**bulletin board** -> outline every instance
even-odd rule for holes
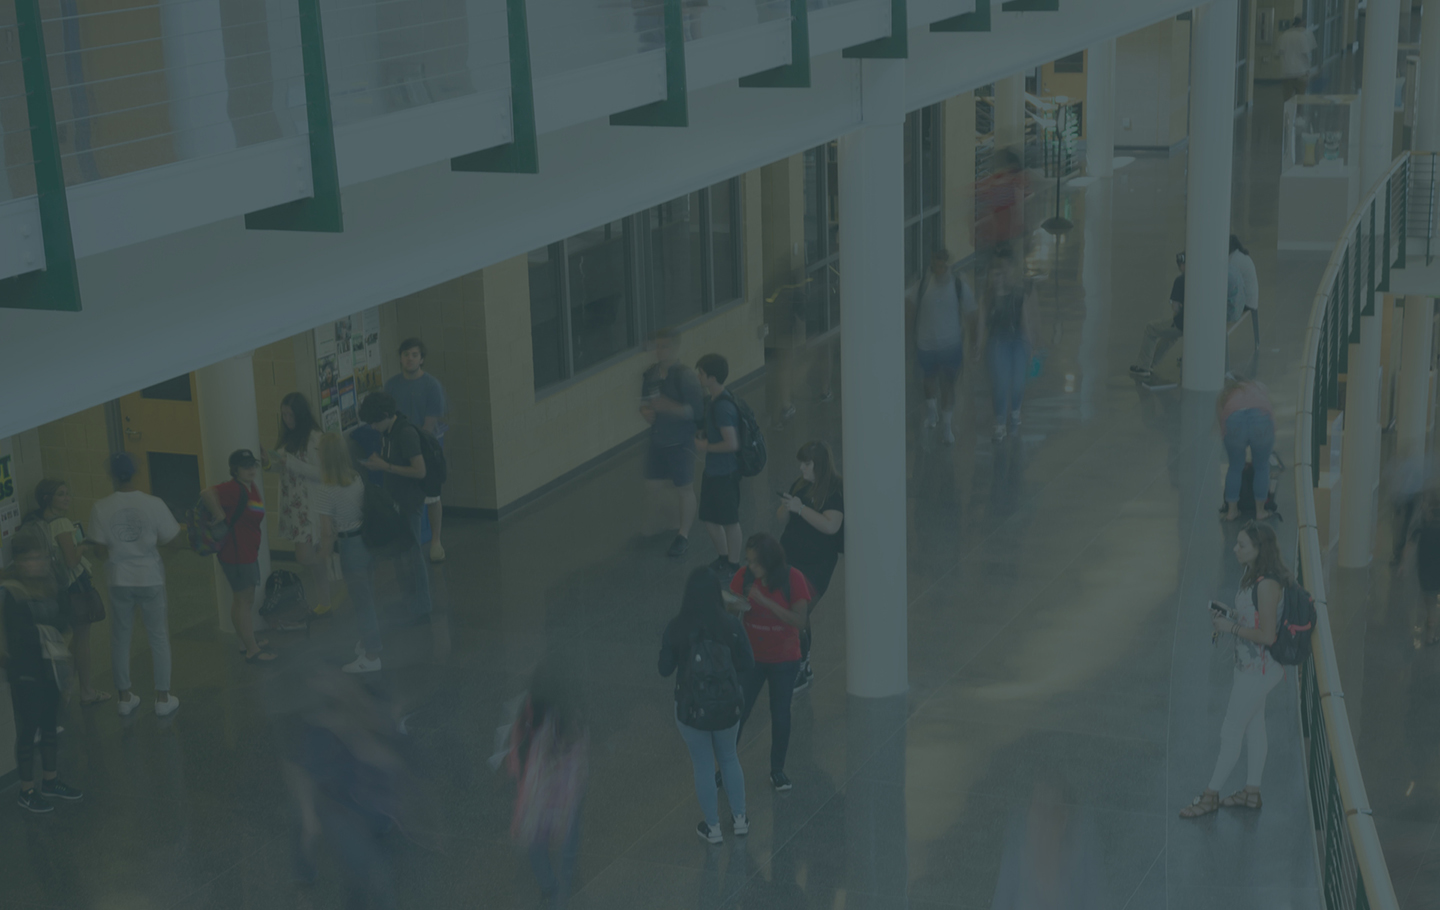
[[[320,421],[324,431],[347,431],[357,425],[359,403],[368,393],[383,389],[383,382],[379,341],[380,323],[378,307],[327,323],[314,330],[319,399]]]

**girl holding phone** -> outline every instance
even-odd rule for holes
[[[843,547],[844,504],[842,479],[835,468],[830,449],[824,441],[812,441],[801,447],[797,453],[800,475],[787,493],[782,493],[777,516],[786,522],[779,541],[791,564],[803,574],[813,588],[813,598],[808,607],[806,622],[799,632],[801,662],[794,691],[806,689],[814,677],[809,660],[811,644],[810,619],[829,585]]]

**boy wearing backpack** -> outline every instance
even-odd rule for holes
[[[705,462],[698,513],[719,555],[711,566],[726,579],[740,569],[743,539],[739,521],[740,471],[736,453],[740,447],[739,433],[740,413],[735,397],[724,387],[729,373],[728,361],[721,354],[709,353],[700,358],[696,365],[697,376],[708,398],[702,426],[696,437],[696,451],[705,455]]]
[[[416,623],[427,620],[432,610],[426,561],[420,546],[421,517],[426,497],[424,484],[428,468],[421,432],[398,412],[395,400],[386,392],[373,392],[360,405],[359,419],[382,435],[381,452],[369,456],[362,464],[366,468],[384,473],[386,489],[410,528],[412,540],[397,557],[397,574],[409,576],[410,600],[407,618]]]

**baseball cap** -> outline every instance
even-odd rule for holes
[[[119,483],[123,483],[131,479],[136,474],[136,467],[131,454],[124,452],[120,452],[111,455],[108,460],[108,469],[113,479]]]
[[[237,449],[229,457],[229,466],[231,470],[242,469],[252,467],[260,464],[259,460],[250,449]]]

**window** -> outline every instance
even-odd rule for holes
[[[838,145],[834,141],[805,153],[804,216],[806,278],[805,315],[807,336],[814,337],[839,325],[839,248]]]
[[[550,387],[637,347],[643,337],[664,326],[684,323],[738,300],[742,296],[739,179],[734,178],[531,252],[528,257],[535,389]]]
[[[905,258],[907,282],[919,278],[931,254],[943,246],[943,203],[942,180],[943,156],[941,147],[942,125],[942,105],[933,105],[907,115],[904,127]]]

